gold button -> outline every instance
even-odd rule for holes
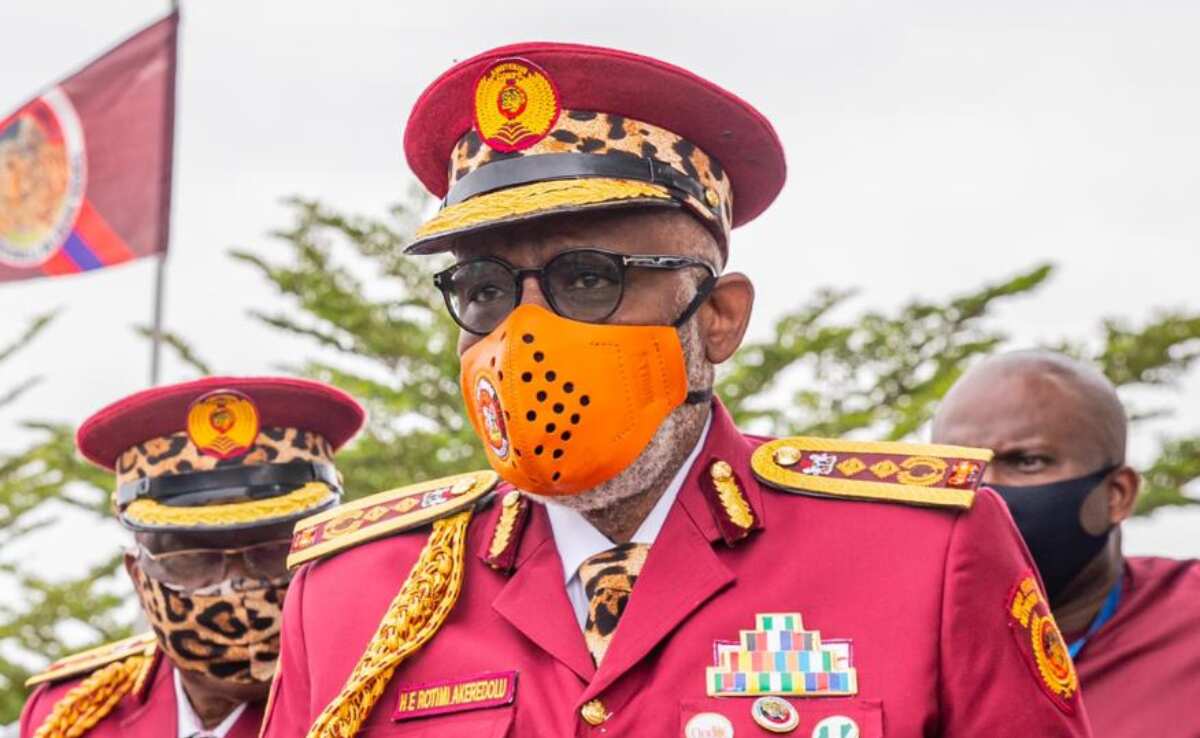
[[[611,716],[600,699],[593,699],[584,705],[580,711],[582,718],[590,725],[597,726],[605,722]]]
[[[730,465],[726,461],[718,460],[711,465],[710,472],[712,478],[717,481],[725,481],[731,479],[733,475],[733,471]]]
[[[800,461],[802,454],[800,450],[792,446],[785,445],[778,448],[774,453],[774,459],[777,464],[781,466],[789,467]]]
[[[502,499],[502,505],[505,507],[513,507],[520,501],[520,493],[516,490],[510,490]]]
[[[716,208],[720,202],[719,197],[715,190],[711,188],[705,188],[705,198],[710,207]]]

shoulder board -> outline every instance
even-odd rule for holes
[[[472,506],[495,487],[500,477],[493,471],[487,470],[456,475],[436,480],[422,482],[368,496],[301,520],[296,524],[287,564],[290,569],[306,562],[334,554],[371,540],[423,526]]]
[[[89,674],[107,665],[135,655],[152,656],[157,644],[155,636],[152,631],[71,655],[54,662],[45,669],[26,680],[25,686],[30,687],[49,682],[55,682],[74,677]]]
[[[849,499],[887,501],[914,505],[968,509],[972,505],[976,489],[993,454],[990,450],[956,446],[894,442],[865,442],[809,437],[794,437],[769,441],[758,447],[752,457],[752,468],[762,483],[782,491]]]

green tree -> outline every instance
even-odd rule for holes
[[[286,257],[272,261],[247,248],[234,252],[235,258],[256,268],[285,299],[289,309],[253,317],[290,334],[310,338],[326,358],[286,367],[336,384],[367,401],[372,419],[366,436],[346,453],[342,461],[353,496],[424,478],[481,466],[485,462],[461,409],[454,327],[430,279],[436,268],[428,260],[405,257],[402,251],[427,201],[416,192],[382,218],[346,215],[312,200],[292,200],[293,224],[273,234],[286,248]],[[856,293],[846,290],[818,289],[795,309],[776,319],[767,339],[749,342],[720,372],[717,390],[739,423],[768,434],[856,435],[899,440],[917,438],[941,398],[975,359],[1010,347],[1010,336],[996,325],[995,310],[1006,300],[1034,297],[1045,289],[1054,266],[1046,264],[944,300],[915,299],[891,311],[865,311],[842,318]],[[1102,321],[1094,343],[1063,341],[1050,347],[1095,360],[1120,388],[1156,388],[1169,397],[1200,356],[1200,314],[1162,312],[1141,325],[1113,319]],[[1182,489],[1200,476],[1200,437],[1163,439],[1158,457],[1146,470],[1147,485],[1138,510],[1142,515],[1162,506],[1197,504]],[[1164,415],[1164,409],[1135,412],[1135,423]]]
[[[338,385],[366,403],[370,420],[363,436],[337,459],[352,495],[360,495],[481,466],[487,463],[463,414],[457,379],[456,328],[444,309],[425,262],[403,256],[403,249],[427,200],[415,191],[404,203],[394,206],[385,220],[341,214],[315,201],[291,199],[294,221],[290,227],[272,234],[289,248],[287,260],[273,263],[250,249],[234,251],[234,258],[257,269],[285,298],[290,309],[272,312],[255,311],[252,316],[284,332],[310,339],[326,358],[286,364],[282,368]]]
[[[130,624],[120,611],[124,599],[114,594],[114,576],[121,560],[119,551],[104,552],[80,577],[55,582],[40,575],[36,560],[14,560],[7,556],[0,560],[0,585],[20,595],[0,598],[0,701],[0,725],[16,720],[27,693],[23,685],[31,670],[27,667],[129,635]],[[27,422],[21,426],[32,438],[29,447],[0,458],[0,551],[8,552],[51,524],[54,505],[66,505],[99,518],[107,517],[108,476],[80,460],[74,452],[73,430],[65,425]],[[35,318],[25,332],[0,352],[0,363],[31,342],[51,323],[52,313]],[[37,377],[24,378],[0,400],[0,408],[11,403],[39,381]],[[70,628],[72,637],[64,638],[64,630]]]

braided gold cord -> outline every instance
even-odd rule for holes
[[[308,732],[308,738],[352,738],[366,720],[398,666],[436,633],[452,610],[461,592],[467,527],[472,514],[470,509],[435,522],[430,537],[400,591],[394,599],[362,656],[339,694],[326,706]]]
[[[137,654],[123,660],[112,663],[91,674],[56,703],[50,713],[34,734],[34,738],[76,738],[83,735],[111,712],[121,699],[144,683],[154,658],[144,654]]]

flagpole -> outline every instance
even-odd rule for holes
[[[150,365],[150,386],[156,386],[160,383],[161,373],[161,349],[162,345],[166,263],[169,247],[158,254],[155,269],[155,282],[153,302],[151,360]],[[173,160],[176,95],[178,40],[178,25],[176,31],[175,48],[172,55],[172,67],[170,80],[171,132],[168,137],[168,160]],[[171,0],[171,12],[177,14],[179,10],[179,0]],[[167,184],[173,191],[173,181]],[[170,238],[168,229],[167,242]],[[171,169],[173,179],[173,165]]]
[[[156,269],[153,309],[152,338],[152,347],[150,371],[150,386],[157,386],[160,381],[161,353],[164,292],[166,253],[162,252],[156,259]]]

